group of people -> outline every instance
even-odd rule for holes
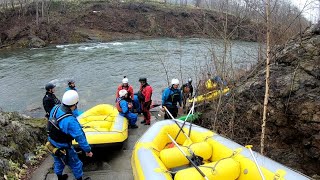
[[[147,83],[147,78],[139,78],[140,86],[138,93],[134,94],[134,92],[132,86],[127,82],[129,82],[127,77],[125,76],[122,81],[122,84],[119,85],[116,92],[116,106],[120,114],[121,115],[127,118],[129,122],[129,128],[139,128],[136,124],[138,117],[137,115],[133,113],[134,109],[138,109],[138,111],[142,113],[144,117],[144,120],[140,123],[146,125],[150,125],[151,118],[150,109],[152,101],[151,99],[153,90],[151,86]]]
[[[48,147],[53,147],[58,150],[52,151],[54,159],[54,171],[58,177],[58,180],[65,180],[69,177],[65,174],[62,174],[65,165],[69,165],[72,170],[74,175],[77,180],[82,180],[83,178],[82,164],[72,144],[72,140],[76,140],[81,148],[89,158],[93,156],[91,148],[87,141],[81,126],[76,118],[82,112],[78,112],[77,105],[79,101],[79,96],[76,89],[74,80],[68,80],[68,85],[61,101],[55,96],[55,85],[51,83],[45,84],[46,93],[43,99],[43,104],[46,114],[45,116],[48,120]],[[152,102],[152,97],[153,89],[148,83],[146,78],[139,78],[140,86],[138,93],[134,93],[133,87],[129,83],[129,79],[125,76],[122,80],[122,82],[118,87],[116,93],[116,107],[120,115],[126,117],[128,120],[129,124],[128,128],[139,128],[136,124],[138,117],[134,112],[135,109],[143,114],[144,119],[140,124],[150,125],[151,119],[150,109]],[[179,88],[180,80],[173,78],[169,87],[165,88],[162,94],[162,110],[165,111],[165,119],[177,118],[179,109],[186,106],[186,101],[193,97],[193,91],[192,80],[190,77],[188,81]],[[225,84],[221,78],[212,78],[209,83],[207,80],[206,86],[213,86],[213,82]],[[88,176],[85,180],[90,180]]]
[[[77,105],[79,101],[79,96],[76,89],[74,80],[68,80],[68,85],[61,101],[54,95],[56,86],[52,83],[45,84],[46,93],[43,99],[43,106],[46,113],[45,116],[48,120],[48,126],[47,130],[48,136],[47,148],[51,151],[54,159],[54,171],[58,178],[58,180],[65,180],[69,177],[67,174],[63,174],[64,165],[69,165],[74,175],[77,180],[90,180],[90,177],[83,178],[82,164],[72,144],[72,140],[76,140],[81,148],[89,158],[93,156],[91,148],[86,139],[85,133],[84,133],[80,124],[76,118],[80,113],[77,108]],[[138,116],[131,111],[133,104],[139,105],[139,108],[143,114],[144,119],[141,123],[146,125],[150,125],[151,116],[150,111],[152,92],[152,87],[147,82],[147,78],[139,78],[140,88],[136,96],[134,95],[132,86],[128,84],[128,78],[124,77],[121,84],[118,88],[116,95],[116,106],[119,112],[119,114],[125,117],[129,120],[129,128],[135,128],[139,127],[135,124]]]

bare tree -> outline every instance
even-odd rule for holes
[[[265,90],[265,94],[263,106],[264,107],[263,110],[262,129],[261,136],[261,144],[260,142],[261,147],[260,151],[263,156],[264,152],[264,147],[265,137],[265,133],[267,118],[267,109],[269,94],[269,82],[270,70],[269,66],[270,62],[270,0],[267,0],[266,3],[266,22],[267,32],[266,41],[267,41],[266,45],[267,49],[266,68]]]
[[[45,0],[41,0],[41,17],[43,20],[44,16],[44,12]]]
[[[39,5],[38,0],[35,0],[36,8],[36,25],[39,26]]]

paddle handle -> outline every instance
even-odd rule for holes
[[[172,119],[177,125],[186,137],[186,138],[190,140],[190,137],[186,135],[186,134],[182,128],[182,126],[181,128],[177,121],[175,121],[175,119],[170,112],[164,105],[163,107],[165,110],[169,115]]]
[[[183,154],[196,169],[201,175],[202,176],[203,176],[205,180],[209,180],[206,176],[200,169],[187,155],[176,142],[169,134],[167,134],[170,139]]]

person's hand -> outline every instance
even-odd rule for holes
[[[86,156],[88,157],[92,157],[93,155],[94,154],[90,151],[91,152],[86,152]]]
[[[128,103],[128,108],[131,109],[133,107],[132,103]]]

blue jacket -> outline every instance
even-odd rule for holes
[[[77,91],[77,88],[74,87],[73,89],[69,87],[68,88],[67,86],[66,91],[70,90],[74,90]]]
[[[73,116],[69,116],[61,120],[58,125],[59,125],[59,127],[63,132],[72,136],[78,143],[81,148],[86,152],[90,152],[91,150],[91,148],[86,139],[86,137],[79,122],[78,121],[75,117],[74,114]],[[49,137],[48,138],[48,139],[54,146],[59,148],[63,147],[67,148],[71,147],[69,143],[62,143],[56,142]],[[66,113],[65,107],[63,105],[59,107],[56,114],[56,118],[61,116]],[[56,107],[56,106],[51,110],[50,115],[50,119],[53,115],[53,113]]]
[[[120,107],[122,111],[121,114],[127,114],[129,112],[128,103],[126,100],[122,100],[121,98],[120,103]]]
[[[173,87],[169,87],[165,89],[162,95],[162,106],[176,107],[178,102],[181,107],[182,99],[181,91],[178,87],[178,89],[171,88]]]

